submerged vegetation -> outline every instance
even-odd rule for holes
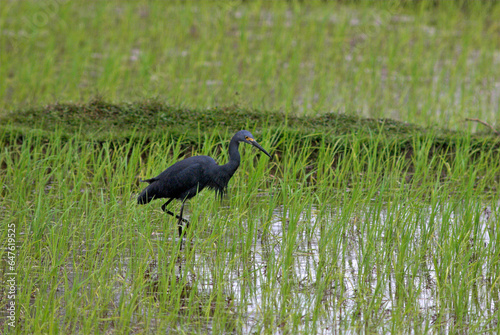
[[[0,333],[103,334],[112,333],[233,334],[436,333],[500,333],[500,137],[489,131],[475,133],[476,124],[463,122],[465,117],[480,118],[498,128],[498,34],[500,9],[496,1],[421,1],[204,2],[110,1],[64,2],[0,1],[0,15],[0,109],[0,190],[1,226],[15,228],[15,251],[12,260],[4,243],[0,248],[0,282],[15,270],[15,299],[8,298],[6,286],[0,287],[0,309],[2,313],[15,301],[15,328],[0,315]],[[181,251],[175,219],[161,211],[161,200],[138,207],[139,179],[154,176],[182,158],[200,154],[213,156],[220,165],[228,161],[228,140],[239,129],[248,129],[273,158],[264,158],[250,148],[241,147],[242,165],[229,183],[228,194],[220,203],[212,193],[204,191],[187,203],[184,214],[191,224]],[[0,229],[0,241],[10,241],[8,229]],[[179,202],[170,204],[172,212],[179,212]],[[46,22],[36,15],[45,12]]]

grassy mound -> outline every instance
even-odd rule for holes
[[[363,140],[367,146],[375,145],[381,148],[392,147],[395,155],[402,154],[406,156],[413,151],[414,143],[423,138],[432,138],[432,151],[448,152],[465,140],[470,141],[471,150],[487,151],[492,150],[497,151],[500,146],[500,138],[487,133],[473,134],[436,128],[426,128],[411,124],[388,119],[361,118],[353,115],[329,113],[312,116],[296,116],[277,111],[266,112],[243,109],[236,105],[209,109],[194,109],[171,106],[155,100],[147,100],[130,103],[113,104],[96,97],[87,103],[59,103],[12,112],[4,116],[0,121],[3,142],[20,143],[26,134],[33,133],[49,139],[54,132],[60,133],[62,137],[74,137],[76,133],[80,139],[101,142],[113,142],[117,144],[132,141],[154,141],[166,135],[174,140],[182,139],[185,147],[195,147],[199,145],[201,134],[218,132],[223,139],[226,133],[230,134],[241,129],[251,130],[257,136],[265,132],[274,133],[277,152],[284,150],[283,133],[287,133],[287,139],[293,141],[295,148],[310,142],[315,146],[320,143],[333,144],[341,139],[344,146],[349,147],[350,139]]]

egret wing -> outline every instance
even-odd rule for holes
[[[168,168],[156,177],[148,180],[153,181],[150,185],[143,190],[138,199],[139,203],[147,203],[156,198],[170,198],[183,199],[192,197],[206,186],[208,178],[206,172],[210,165],[216,165],[215,161],[211,158],[207,156],[196,156],[188,158],[177,163]]]

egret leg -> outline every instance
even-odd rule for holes
[[[183,220],[186,222],[186,228],[187,228],[189,223],[186,219],[185,221],[182,217],[183,213],[183,210],[185,202],[182,202],[180,213],[179,217],[178,215],[179,220],[178,223],[178,227],[179,237],[181,237],[182,231],[182,224]]]
[[[176,215],[172,212],[171,211],[166,209],[166,208],[170,203],[173,199],[174,198],[170,198],[166,203],[162,205],[161,209],[166,213],[172,216],[173,216],[178,219],[181,220],[187,224],[189,224],[189,221],[183,218],[182,217],[182,213],[181,216],[177,215]]]

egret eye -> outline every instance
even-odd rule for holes
[[[251,140],[250,139],[248,136],[245,136],[246,141],[247,140]]]

